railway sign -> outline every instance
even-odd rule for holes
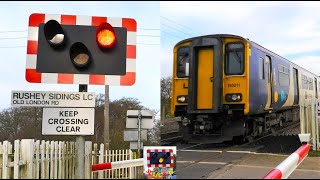
[[[145,110],[141,110],[141,129],[152,129],[154,126],[154,122],[153,124],[154,117],[152,111]],[[131,128],[136,129],[140,128],[138,126],[138,118],[139,110],[128,110],[127,113],[126,124],[126,128]]]
[[[124,141],[138,141],[138,130],[125,130],[124,133]],[[147,130],[141,130],[141,141],[147,140]]]
[[[140,143],[140,146],[139,148],[138,143],[139,142],[130,142],[130,149],[140,149],[141,146],[142,148],[143,146],[143,142]]]
[[[45,135],[94,135],[94,108],[43,108],[42,129],[42,134]]]
[[[11,94],[11,104],[13,107],[22,106],[45,107],[95,107],[95,95],[94,93],[82,92],[57,92],[49,91],[45,92],[41,91],[12,91]]]
[[[166,179],[176,179],[176,172],[174,171],[175,163],[176,150],[176,146],[145,146],[143,150],[144,164],[144,173],[149,177],[146,179],[153,179],[157,178]]]
[[[71,84],[115,85],[120,86],[130,86],[135,83],[136,73],[136,37],[137,25],[135,20],[131,18],[110,17],[84,16],[34,13],[30,15],[29,20],[26,66],[26,80],[31,83]]]

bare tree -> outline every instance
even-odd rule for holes
[[[54,136],[42,135],[41,125],[42,123],[42,108],[36,107],[11,107],[0,112],[0,141],[8,140],[13,141],[16,139],[24,139],[28,138],[49,140],[66,141],[74,141],[76,137],[74,136]],[[110,149],[125,149],[129,148],[129,143],[123,141],[123,132],[126,127],[126,118],[127,110],[136,110],[149,109],[141,105],[141,102],[134,98],[123,97],[123,98],[117,100],[111,101],[109,107],[110,115],[109,120],[110,118]],[[93,136],[86,136],[85,139],[90,140],[96,143],[103,143],[103,134],[104,128],[103,124],[105,119],[104,116],[104,95],[99,93],[96,97],[95,120],[95,131]],[[157,127],[150,131],[150,140],[147,144],[152,144],[156,143],[157,133]],[[159,114],[159,110],[152,110],[155,114]]]
[[[161,111],[162,113],[166,113],[161,117],[169,118],[171,117],[170,113],[171,101],[172,97],[171,93],[172,85],[172,78],[170,75],[169,77],[161,78]]]

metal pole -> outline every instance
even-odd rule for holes
[[[84,179],[85,177],[85,140],[84,136],[77,136],[76,139],[76,154],[75,171],[75,178],[78,179]],[[79,87],[79,92],[87,92],[87,85],[84,85],[80,84]]]
[[[141,145],[140,147],[141,143],[141,123],[142,115],[140,109],[138,112],[138,158],[140,158],[141,157],[140,153]]]
[[[320,145],[319,138],[320,140],[319,135],[320,137],[319,128],[319,115],[318,117],[319,113],[318,115],[319,111],[319,99],[316,99],[316,111],[315,109],[316,116],[315,114],[316,118],[316,130],[317,144],[317,150],[320,150]]]
[[[161,115],[161,124],[165,124],[166,116],[166,107],[164,106],[162,106],[161,112],[162,110]]]
[[[109,150],[109,141],[110,143],[109,134],[109,85],[106,85],[105,88],[105,106],[104,115],[105,119],[104,124],[104,138],[105,150]]]
[[[311,120],[312,125],[311,123],[312,140],[312,144],[313,150],[316,150],[316,132],[315,134],[316,128],[316,116],[315,112],[316,112],[315,108],[315,104],[316,104],[315,98],[312,98],[311,109],[311,114],[312,122]]]

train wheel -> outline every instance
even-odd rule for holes
[[[247,136],[246,139],[247,142],[253,142],[254,138],[253,136]]]

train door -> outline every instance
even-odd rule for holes
[[[298,77],[298,70],[295,68],[293,68],[293,72],[294,84],[294,105],[298,104],[299,102],[299,92]]]
[[[271,106],[272,98],[272,81],[271,77],[272,73],[270,72],[272,72],[271,59],[269,56],[266,56],[265,59],[265,66],[266,70],[265,68],[267,83],[267,102],[265,108],[265,110],[269,110]]]
[[[198,38],[194,40],[190,43],[190,53],[189,76],[188,80],[189,84],[188,89],[188,113],[192,114],[203,113],[216,113],[221,111],[222,104],[221,100],[222,86],[222,70],[223,72],[222,63],[222,45],[221,40],[216,38],[209,38]]]
[[[198,49],[197,57],[198,61],[197,88],[197,109],[212,109],[213,107],[213,100],[212,102],[213,96],[213,79],[214,71],[213,73],[214,65],[214,49],[211,47],[202,47]]]

